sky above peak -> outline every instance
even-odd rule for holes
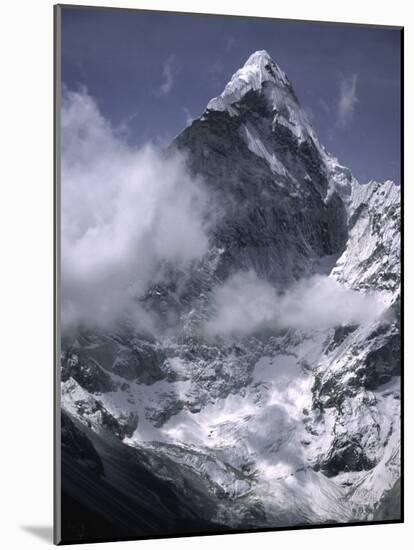
[[[201,115],[210,99],[220,94],[231,77],[255,51],[265,50],[287,75],[302,106],[307,112],[321,143],[363,183],[371,179],[400,181],[400,30],[391,28],[355,26],[207,16],[166,14],[125,10],[73,8],[62,8],[62,85],[72,91],[84,89],[94,98],[105,118],[133,144],[140,146],[150,141],[161,146],[167,145],[191,120]]]

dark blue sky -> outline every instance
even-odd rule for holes
[[[210,99],[220,93],[232,75],[253,51],[265,49],[287,74],[303,107],[308,111],[321,143],[355,174],[362,184],[371,179],[400,181],[400,33],[399,29],[221,17],[180,15],[129,11],[62,8],[62,81],[69,89],[76,90],[84,86],[96,100],[102,112],[114,126],[128,132],[129,141],[140,145],[150,140],[166,145],[186,124],[186,118],[199,116]]]

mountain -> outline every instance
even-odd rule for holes
[[[189,171],[201,180],[210,200],[208,253],[184,272],[172,267],[162,281],[150,287],[140,299],[145,308],[159,319],[163,329],[154,335],[143,334],[126,323],[111,332],[84,330],[62,337],[62,409],[66,418],[64,426],[65,455],[64,486],[70,505],[63,531],[72,540],[94,537],[79,517],[119,517],[123,498],[126,504],[119,532],[128,537],[168,534],[175,530],[205,531],[399,519],[400,466],[400,188],[391,182],[359,184],[349,171],[322,147],[286,76],[265,50],[255,52],[235,74],[219,97],[210,100],[204,112],[172,142],[166,154],[184,154]],[[240,280],[249,282],[251,289],[272,289],[269,296],[300,309],[297,318],[273,324],[262,321],[243,334],[208,334],[203,328],[217,319],[217,298],[226,286]],[[80,487],[73,472],[86,467],[94,470],[93,487]],[[130,492],[145,490],[138,482],[117,487],[120,479],[133,481],[138,476],[152,497],[144,500]],[[164,510],[157,519],[155,494],[161,494]],[[236,310],[236,323],[252,314],[251,309]],[[114,509],[106,499],[88,497],[91,493],[114,496]],[[71,456],[73,446],[83,448],[81,459]],[[319,311],[331,311],[329,319],[319,320]],[[242,299],[243,285],[236,286],[236,298]],[[373,314],[366,314],[374,302],[378,305]],[[298,299],[292,289],[302,289]],[[165,513],[170,523],[159,521]],[[141,522],[133,506],[139,506]],[[340,305],[329,304],[340,297]]]
[[[322,256],[337,254],[343,249],[347,236],[346,202],[350,194],[354,180],[350,172],[328,155],[318,141],[305,113],[300,106],[287,77],[270,58],[266,52],[256,52],[233,77],[220,96],[210,101],[204,114],[179,136],[172,145],[187,154],[190,167],[194,173],[201,174],[220,207],[223,223],[216,231],[216,245],[224,250],[222,258],[223,276],[227,274],[226,263],[231,269],[252,267],[259,273],[273,280],[289,282],[302,276]]]

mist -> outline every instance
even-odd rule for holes
[[[242,336],[266,329],[281,329],[320,330],[342,325],[358,325],[373,321],[385,311],[385,305],[373,294],[367,294],[344,287],[331,277],[316,275],[296,283],[284,291],[279,291],[268,282],[259,278],[254,271],[238,272],[213,292],[214,314],[204,327],[204,332],[209,336]]]
[[[208,245],[207,228],[204,222],[207,199],[199,181],[188,174],[184,158],[177,154],[166,157],[150,145],[137,149],[129,145],[124,137],[102,115],[95,101],[86,91],[74,92],[65,90],[62,101],[61,120],[61,248],[62,296],[61,311],[63,328],[71,328],[79,325],[109,327],[128,316],[148,326],[151,321],[136,301],[156,279],[162,264],[168,261],[181,269],[205,254]]]

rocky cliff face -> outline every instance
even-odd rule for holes
[[[193,516],[183,506],[183,517],[200,525],[230,528],[253,528],[303,524],[388,519],[390,499],[398,500],[400,469],[400,189],[391,182],[362,185],[321,146],[284,73],[265,52],[256,52],[233,77],[220,96],[210,101],[203,115],[183,131],[170,146],[170,153],[178,149],[186,155],[188,168],[201,179],[211,198],[210,250],[185,273],[173,271],[142,297],[142,303],[162,319],[174,319],[174,327],[149,338],[125,326],[110,333],[84,332],[64,339],[62,353],[62,409],[82,426],[82,435],[76,435],[97,475],[105,475],[105,460],[99,461],[101,439],[116,437],[119,453],[135,451],[137,459],[154,476],[173,489],[174,496],[192,504]],[[374,296],[382,305],[377,315],[351,322],[264,327],[243,335],[209,336],[201,329],[206,320],[214,320],[214,292],[236,273],[251,271],[260,279],[285,294],[295,281],[307,280],[317,273],[357,296]],[[315,309],[324,309],[327,304],[317,302]]]
[[[266,52],[256,52],[233,77],[221,96],[210,101],[204,114],[178,136],[172,146],[185,152],[191,169],[195,174],[202,175],[214,199],[220,221],[215,230],[215,245],[223,250],[219,273],[226,277],[231,270],[251,267],[266,278],[279,282],[289,282],[300,277],[311,268],[312,260],[342,252],[347,237],[346,202],[340,197],[349,195],[353,179],[351,174],[326,153],[319,143],[295,96],[287,77],[270,58]]]

